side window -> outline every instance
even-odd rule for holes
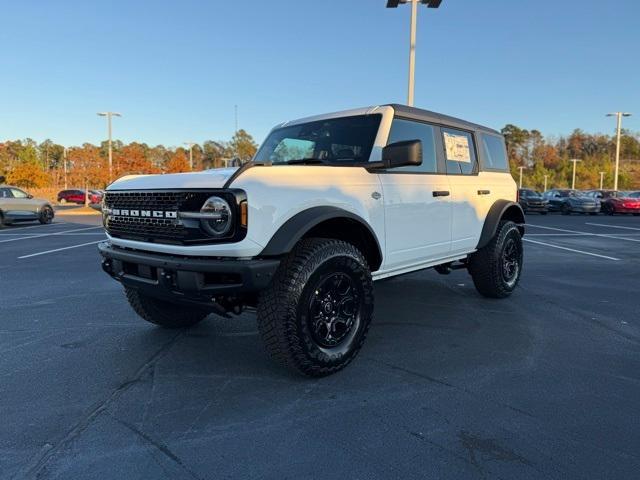
[[[13,198],[13,196],[8,188],[1,188],[0,191],[0,198]]]
[[[387,144],[403,141],[412,140],[420,140],[422,143],[422,150],[423,160],[421,166],[410,166],[395,168],[391,171],[396,172],[437,173],[437,158],[435,144],[435,131],[433,126],[423,123],[400,119],[394,119],[392,125]]]
[[[28,195],[24,192],[21,190],[14,188],[12,188],[11,191],[13,195],[14,198],[27,198]]]
[[[445,155],[447,170],[447,174],[462,174],[469,175],[477,172],[477,162],[474,145],[473,136],[468,132],[447,128],[442,128],[443,142],[445,150]]]
[[[508,163],[506,155],[506,150],[504,142],[502,138],[494,135],[486,134],[481,134],[484,157],[484,162],[483,167],[492,170],[499,170],[508,171]]]

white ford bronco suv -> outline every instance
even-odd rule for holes
[[[384,105],[316,116],[281,124],[272,130],[251,162],[239,167],[190,173],[123,177],[109,186],[103,201],[103,221],[109,239],[99,245],[104,271],[123,284],[129,304],[145,320],[172,329],[196,324],[212,313],[225,316],[255,307],[259,331],[272,358],[307,375],[320,376],[337,372],[355,358],[365,339],[374,309],[373,281],[432,267],[440,273],[466,267],[481,295],[496,298],[508,297],[519,282],[523,260],[524,213],[516,201],[517,187],[509,172],[503,136],[491,129],[436,113],[400,105]]]

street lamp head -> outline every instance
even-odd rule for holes
[[[429,8],[438,8],[442,2],[442,0],[419,0],[421,4],[425,5]],[[400,4],[404,4],[408,3],[413,0],[387,0],[386,8],[397,8]]]
[[[100,116],[107,116],[107,112],[98,112],[97,115]]]
[[[628,117],[632,116],[632,114],[630,113],[625,113],[627,112],[621,114],[623,115],[621,116]]]

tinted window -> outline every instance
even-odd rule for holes
[[[443,143],[444,145],[447,170],[447,174],[473,174],[477,172],[477,163],[474,146],[473,137],[470,133],[458,130],[446,128],[442,128]]]
[[[482,134],[482,140],[484,156],[484,168],[491,169],[504,170],[508,170],[508,162],[507,160],[505,146],[502,138],[494,135]]]
[[[421,166],[411,166],[395,168],[391,172],[402,171],[432,173],[437,173],[437,158],[435,144],[435,138],[434,127],[430,125],[422,123],[399,119],[394,119],[387,144],[403,141],[412,140],[420,140],[422,143],[422,150],[423,160]]]
[[[0,198],[11,198],[13,197],[9,189],[5,188],[1,189],[0,190]]]

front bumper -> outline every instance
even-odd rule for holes
[[[280,263],[280,259],[252,259],[187,257],[146,252],[121,248],[112,245],[108,242],[103,242],[97,245],[102,258],[102,268],[107,274],[127,287],[134,288],[150,296],[171,301],[212,305],[217,297],[234,297],[254,294],[268,286]]]

